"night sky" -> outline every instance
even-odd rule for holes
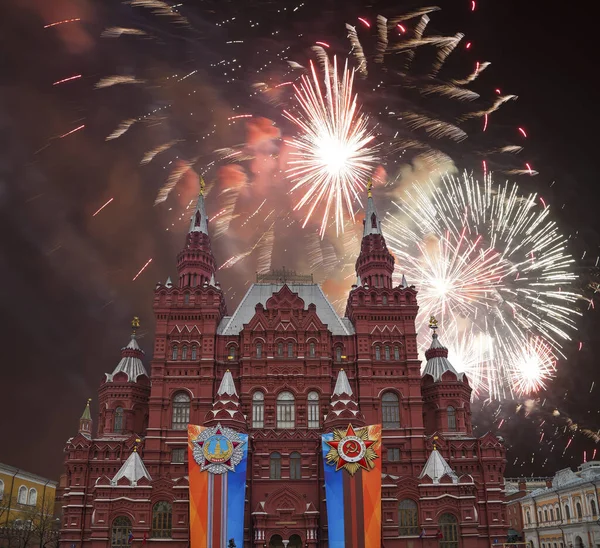
[[[169,104],[158,89],[119,85],[103,91],[93,87],[102,78],[113,74],[168,73],[172,65],[185,72],[219,61],[222,43],[210,39],[217,3],[190,2],[186,12],[196,31],[181,30],[115,1],[63,0],[7,0],[0,9],[0,221],[0,278],[3,288],[0,304],[1,391],[0,404],[0,461],[55,479],[61,474],[64,442],[77,432],[78,420],[88,397],[95,398],[103,373],[112,371],[129,336],[129,321],[136,314],[142,321],[140,345],[149,351],[153,329],[151,302],[155,283],[175,274],[175,258],[184,241],[185,223],[176,221],[198,187],[185,177],[165,203],[155,207],[153,202],[168,173],[159,165],[139,166],[143,153],[172,136],[169,119],[134,129],[120,140],[104,141],[120,121]],[[527,191],[539,192],[552,206],[563,232],[571,236],[573,255],[577,258],[582,287],[597,276],[592,267],[598,255],[600,223],[596,166],[600,107],[596,99],[593,17],[539,0],[478,0],[474,13],[468,0],[438,1],[443,10],[435,16],[435,26],[445,32],[463,31],[474,45],[470,57],[493,62],[483,84],[495,85],[520,97],[493,120],[497,127],[527,128],[526,158],[541,174],[519,181]],[[507,475],[552,473],[562,466],[576,466],[597,447],[579,429],[600,429],[597,312],[585,312],[572,345],[565,347],[569,360],[560,364],[557,379],[536,400],[527,416],[525,407],[515,414],[516,403],[488,404],[475,416],[479,434],[490,428],[504,436],[509,447]],[[192,78],[181,93],[198,92],[198,114],[177,134],[200,133],[214,124],[223,126],[212,148],[234,146],[245,139],[227,120],[228,109],[242,86],[225,89],[218,79],[196,82]],[[242,264],[219,275],[233,310],[255,270]],[[324,21],[337,20],[342,27],[346,17],[379,9],[357,2],[321,2]],[[145,28],[159,36],[159,40],[103,39],[103,29],[113,26]],[[217,261],[221,264],[246,242],[237,233],[214,242]],[[295,267],[293,235],[278,253],[282,264]],[[539,423],[548,415],[553,441],[539,445]],[[71,17],[82,21],[44,30],[44,25]],[[52,82],[81,73],[77,82],[54,86]],[[93,213],[111,197],[115,200],[94,218]],[[151,257],[151,265],[133,282],[132,278]],[[578,425],[578,430],[565,431],[568,417]],[[221,2],[233,14],[236,2]],[[257,5],[254,15],[260,21],[262,8]],[[208,149],[201,152],[209,161],[213,158]],[[86,128],[60,138],[83,124]],[[560,417],[551,417],[553,409],[560,409]]]

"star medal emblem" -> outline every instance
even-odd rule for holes
[[[243,457],[243,445],[245,441],[241,439],[235,430],[217,424],[217,426],[204,429],[193,442],[193,457],[196,463],[201,466],[201,471],[206,471],[216,474],[222,474],[228,471],[235,471],[235,467],[240,463]]]
[[[336,466],[336,472],[343,468],[353,476],[360,469],[371,470],[374,466],[373,461],[378,457],[376,452],[373,447],[377,440],[369,440],[368,426],[355,431],[351,424],[345,431],[334,429],[332,441],[326,441],[330,448],[326,456],[326,460],[328,464]]]

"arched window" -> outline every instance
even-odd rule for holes
[[[566,504],[565,507],[565,516],[567,520],[571,519],[570,510],[570,508],[568,504]]]
[[[17,500],[18,504],[23,504],[23,505],[27,504],[27,496],[28,492],[27,487],[23,486],[20,486],[19,488]]]
[[[410,499],[406,499],[399,502],[398,512],[399,534],[401,536],[414,536],[419,535],[420,532],[418,528],[418,510],[417,503]]]
[[[2,479],[0,479],[0,500],[4,499],[3,498],[4,492],[4,483]]]
[[[375,360],[377,361],[381,360],[381,351],[379,346],[376,346],[375,349]]]
[[[277,428],[291,429],[295,428],[295,400],[292,393],[286,391],[279,394],[277,398]]]
[[[382,397],[382,424],[383,428],[400,428],[399,402],[398,396],[392,392],[385,392]]]
[[[281,453],[275,452],[270,455],[270,479],[281,479]]]
[[[130,544],[129,539],[132,529],[132,525],[130,519],[124,516],[119,516],[113,521],[111,539],[111,548],[127,546]]]
[[[316,346],[314,342],[310,342],[309,345],[309,357],[314,358],[316,355]]]
[[[385,356],[385,360],[388,361],[390,360],[391,356],[390,352],[390,348],[387,344],[384,348]]]
[[[371,227],[373,228],[377,228],[377,221],[375,213],[373,213],[371,217]]]
[[[388,303],[388,299],[387,295],[383,295],[382,298],[382,303],[383,305],[387,305]]]
[[[561,518],[560,507],[558,506],[557,505],[555,510],[556,512],[556,518],[557,520],[561,520]]]
[[[230,345],[228,348],[228,359],[231,360],[235,360],[236,356],[236,348],[234,345]]]
[[[395,360],[399,360],[400,359],[400,355],[399,348],[398,346],[394,346],[394,358]]]
[[[542,509],[538,510],[538,521],[540,524],[543,520],[542,519],[542,510],[540,510]]]
[[[315,391],[311,391],[308,395],[307,407],[308,421],[308,428],[319,428],[320,426],[319,398],[319,394]]]
[[[335,358],[337,362],[341,362],[342,360],[342,347],[338,346],[335,348],[336,356]]]
[[[184,295],[184,304],[189,304],[190,300],[190,295],[187,291]]]
[[[531,524],[531,515],[529,510],[527,510],[526,513],[526,518],[527,524]]]
[[[590,500],[590,504],[592,515],[592,516],[596,517],[597,515],[597,510],[596,501],[592,499]],[[1,499],[1,494],[0,497]]]
[[[277,346],[277,355],[279,356],[283,356],[283,343],[281,342],[279,342]]]
[[[291,358],[292,357],[294,356],[294,352],[293,343],[289,342],[287,345],[287,357]]]
[[[173,397],[172,412],[172,429],[179,430],[186,430],[190,419],[190,396],[184,392],[179,392]]]
[[[262,358],[262,343],[258,342],[256,345],[256,358]]]
[[[117,433],[122,433],[124,428],[124,415],[123,408],[118,406],[115,410],[114,419],[114,432]]]
[[[191,349],[191,358],[192,360],[196,360],[197,358],[197,346],[195,345],[193,345]]]
[[[28,499],[28,505],[35,506],[37,503],[37,491],[34,487],[29,490]]]
[[[252,424],[253,428],[264,428],[264,394],[260,391],[258,391],[253,393],[252,400]]]
[[[454,408],[455,407],[449,406],[447,408],[447,412],[448,430],[452,432],[456,431],[457,427],[456,420],[456,412]]]
[[[458,548],[458,525],[456,517],[452,514],[446,513],[441,515],[438,523],[440,532],[442,537],[439,543],[440,548]]]
[[[153,506],[152,517],[152,532],[151,534],[153,538],[170,538],[172,529],[172,505],[166,501],[159,501]]]
[[[582,507],[579,501],[576,504],[576,509],[577,517],[578,519],[582,519]]]
[[[187,360],[188,354],[188,348],[187,346],[183,346],[182,349],[182,360]]]
[[[551,507],[549,511],[550,521],[554,521],[554,509],[552,508]]]
[[[547,509],[544,509],[544,521],[548,522],[548,513]]]
[[[173,345],[172,350],[172,360],[174,361],[178,359],[178,349],[177,345]]]
[[[290,479],[301,479],[301,457],[300,453],[296,452],[292,452],[290,455]]]

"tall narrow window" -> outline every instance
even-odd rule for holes
[[[592,499],[591,501],[590,499],[590,504],[592,515],[592,516],[596,517],[597,515],[597,508],[596,501]]]
[[[281,453],[275,452],[270,455],[270,479],[281,479]]]
[[[456,431],[457,427],[456,420],[456,412],[454,408],[455,407],[449,406],[447,408],[447,412],[448,430],[452,432]]]
[[[234,345],[230,345],[228,348],[228,359],[230,360],[234,360],[236,357],[236,348]]]
[[[550,521],[554,521],[554,512],[552,508],[549,511]]]
[[[279,356],[283,356],[283,343],[281,342],[279,342],[277,346],[277,355]]]
[[[301,457],[300,453],[296,452],[292,452],[290,455],[290,479],[301,479],[302,475],[301,474]]]
[[[256,358],[262,358],[262,343],[258,342],[256,345]]]
[[[392,392],[385,392],[382,397],[382,422],[383,428],[400,428],[399,403],[398,396]]]
[[[342,360],[342,347],[338,346],[336,348],[336,360],[337,362],[341,362]]]
[[[390,352],[390,348],[387,344],[384,348],[385,354],[385,360],[388,361],[390,360],[391,356]]]
[[[375,349],[375,360],[377,361],[381,360],[381,351],[379,346],[376,346]]]
[[[260,391],[258,391],[253,393],[252,400],[252,424],[253,428],[264,428],[264,394]]]
[[[547,509],[544,509],[544,521],[547,522],[548,520],[548,513]]]
[[[314,342],[311,342],[309,345],[309,357],[314,358],[316,355],[316,346]]]
[[[527,524],[531,524],[531,515],[529,511],[529,509],[526,513],[526,516]]]
[[[570,519],[571,519],[570,508],[568,504],[566,505],[565,506],[565,516],[567,520]]]
[[[400,461],[400,449],[396,447],[397,448],[388,448],[387,451],[387,456],[388,462],[396,462]]]
[[[0,502],[3,498],[4,492],[4,483],[2,479],[0,479]]]
[[[295,400],[293,394],[289,392],[281,392],[277,398],[277,428],[292,429],[295,427]]]
[[[28,499],[28,505],[35,506],[37,503],[37,491],[34,487],[29,490]]]
[[[582,507],[580,503],[578,501],[576,504],[576,509],[577,517],[578,519],[582,519]]]
[[[20,486],[19,488],[17,501],[18,503],[23,505],[27,504],[27,493],[28,495],[27,487],[23,486]]]
[[[189,304],[190,300],[190,294],[186,292],[184,295],[184,304]]]
[[[196,360],[197,358],[197,346],[195,345],[193,345],[191,349],[191,358],[192,360]]]
[[[388,299],[387,295],[383,295],[382,298],[382,303],[383,305],[387,305],[388,303]]]
[[[174,361],[178,359],[178,349],[177,345],[173,345],[172,350],[172,360]]]
[[[185,462],[186,450],[185,448],[173,448],[171,451],[171,463],[176,464],[184,464]]]
[[[287,357],[291,358],[292,357],[294,356],[293,343],[288,343],[287,346]]]
[[[152,521],[152,538],[171,538],[172,522],[172,505],[166,501],[159,501],[153,506]]]
[[[405,499],[400,502],[398,508],[399,536],[414,536],[419,535],[420,532],[418,526],[418,510],[417,503],[409,499]]]
[[[115,410],[114,419],[114,432],[117,433],[122,433],[123,431],[124,426],[123,421],[124,423],[124,417],[123,408],[118,406]]]
[[[399,348],[398,346],[394,346],[394,358],[396,361],[400,359],[400,355]]]
[[[439,529],[442,537],[439,543],[440,548],[458,548],[458,524],[457,519],[454,515],[446,513],[441,516],[439,520]]]
[[[183,346],[182,349],[182,360],[187,360],[188,356],[188,348],[187,346]]]
[[[132,529],[131,521],[126,516],[118,516],[113,522],[111,532],[111,548],[117,548],[124,547],[129,545],[129,539]]]
[[[172,429],[179,430],[186,430],[190,419],[190,398],[188,394],[184,392],[179,392],[173,397],[172,412]]]
[[[315,391],[311,391],[308,395],[307,409],[308,419],[308,428],[319,428],[320,426],[319,398],[319,394]]]

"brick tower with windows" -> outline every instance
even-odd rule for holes
[[[215,279],[215,266],[202,187],[182,252],[177,256],[177,283],[158,283],[153,296],[156,327],[149,377],[134,333],[116,369],[100,384],[97,435],[92,432],[91,414],[65,448],[66,473],[61,482],[64,514],[61,540],[63,547],[120,547],[136,542],[162,542],[174,548],[188,548],[189,538],[187,423],[210,425],[219,422],[249,434],[245,547],[326,547],[328,538],[320,436],[336,426],[382,423],[383,455],[382,530],[384,546],[410,548],[418,541],[424,548],[486,548],[506,535],[501,484],[504,467],[504,446],[491,434],[474,439],[470,419],[470,389],[468,379],[451,366],[447,351],[434,334],[423,375],[418,352],[415,318],[418,312],[417,289],[405,282],[393,285],[394,259],[387,247],[369,184],[363,237],[356,265],[357,282],[349,292],[344,317],[339,316],[313,278],[282,270],[258,276],[232,315],[227,312],[224,294]]]

